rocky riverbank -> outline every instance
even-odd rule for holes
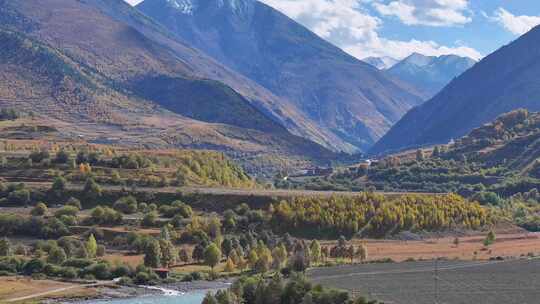
[[[232,281],[228,280],[221,280],[217,281],[206,281],[180,282],[156,285],[154,286],[127,286],[101,287],[96,295],[91,297],[74,299],[56,299],[47,301],[43,303],[58,304],[87,304],[94,303],[97,301],[111,301],[121,299],[134,299],[161,296],[178,296],[189,293],[210,291],[228,288],[231,285]]]

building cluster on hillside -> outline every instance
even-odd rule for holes
[[[309,168],[297,171],[291,174],[290,177],[297,177],[316,176],[326,176],[330,175],[334,173],[334,169],[331,167],[312,167],[314,168]]]

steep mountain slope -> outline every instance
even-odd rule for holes
[[[400,61],[391,57],[368,57],[361,60],[379,69],[380,70],[385,70],[390,68],[399,62]]]
[[[275,94],[290,101],[322,130],[329,132],[357,149],[367,149],[381,136],[410,108],[422,102],[421,98],[409,91],[407,86],[396,81],[369,65],[356,59],[322,39],[271,7],[254,0],[147,0],[137,6],[143,12],[176,34],[181,41],[186,41],[231,68],[252,79]]]
[[[83,1],[51,0],[45,5],[39,0],[22,1],[0,1],[0,18],[2,47],[0,51],[0,106],[11,106],[49,118],[52,124],[60,125],[64,137],[85,134],[97,141],[165,147],[170,146],[208,148],[231,151],[268,152],[291,154],[328,155],[328,151],[318,145],[289,133],[283,126],[226,85],[219,82],[198,78],[198,65],[181,60],[169,46],[153,41],[136,29],[111,17]],[[228,71],[204,55],[197,55],[197,51],[189,49],[204,64],[222,71]],[[157,86],[161,94],[150,94]],[[200,107],[193,107],[194,102],[205,105]]]
[[[536,27],[515,41],[488,56],[454,80],[431,100],[407,113],[371,150],[373,154],[410,147],[448,142],[451,138],[458,138],[466,134],[474,128],[492,120],[499,115],[521,107],[533,111],[540,111],[540,27]]]
[[[174,38],[174,35],[159,24],[132,7],[122,0],[81,0],[81,1],[98,9],[103,13],[118,21],[129,25],[151,40],[169,49],[181,62],[188,63],[192,67],[191,72],[198,77],[212,79],[226,84],[242,95],[254,106],[266,115],[285,127],[293,134],[304,137],[323,145],[328,148],[338,150],[351,150],[350,146],[342,141],[332,133],[318,128],[316,124],[299,111],[294,105],[287,100],[276,96],[266,89],[247,78],[225,67],[206,55],[179,40]]]
[[[394,76],[417,87],[420,90],[425,93],[428,98],[432,97],[448,84],[452,79],[458,76],[471,67],[477,62],[472,59],[467,57],[462,57],[454,55],[445,55],[437,57],[433,56],[426,56],[416,53],[414,53],[386,70],[389,74]]]

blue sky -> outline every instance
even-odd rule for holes
[[[515,39],[535,25],[540,24],[540,0],[534,0],[260,0],[281,11],[356,57],[361,58],[372,56],[388,56],[400,59],[414,52],[418,52],[427,55],[456,54],[479,59]],[[125,0],[135,5],[139,0]]]

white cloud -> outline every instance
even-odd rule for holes
[[[414,52],[431,55],[453,54],[470,57],[479,60],[482,56],[477,50],[461,45],[451,46],[444,46],[432,41],[423,41],[415,40],[405,41],[388,39],[380,36],[379,30],[383,23],[381,19],[371,15],[365,10],[364,5],[372,1],[366,0],[261,0],[267,4],[281,11],[310,29],[320,36],[337,45],[350,54],[358,58],[363,58],[371,56],[387,56],[399,59],[403,58]],[[459,8],[464,2],[460,0],[456,1],[448,0],[430,0],[425,2],[436,2],[447,7]],[[405,6],[401,6],[403,16],[407,17],[407,10],[412,11]],[[435,16],[442,13],[437,9],[429,13]],[[409,18],[415,18],[412,14]]]
[[[371,15],[364,9],[366,4],[381,4],[372,2],[381,0],[260,0],[277,9],[305,26],[320,36],[336,45],[357,58],[363,58],[371,56],[386,56],[401,59],[415,52],[430,55],[455,54],[478,59],[482,57],[480,53],[469,47],[458,45],[452,47],[440,45],[432,41],[422,41],[416,40],[404,41],[387,39],[379,35],[378,31],[384,22],[379,18]],[[431,7],[430,11],[424,13],[431,16],[431,20],[438,20],[449,19],[460,20],[458,12],[463,12],[467,5],[467,0],[423,0],[405,1],[397,0],[388,4],[401,10],[400,15],[411,23],[418,18],[417,10],[423,7]],[[142,1],[140,0],[125,0],[133,5]]]
[[[132,5],[136,5],[143,1],[144,0],[124,0],[127,2]]]
[[[326,38],[332,37],[344,39],[362,39],[372,34],[375,29],[379,27],[381,21],[377,18],[364,13],[360,3],[356,0],[263,0],[261,1],[277,9],[306,26],[320,36]]]
[[[373,3],[373,7],[382,15],[387,16],[395,16],[402,22],[407,25],[443,26],[457,26],[466,24],[472,21],[468,7],[468,0],[395,0],[385,4],[378,2]]]
[[[415,39],[407,41],[391,40],[379,37],[367,43],[348,46],[343,49],[357,58],[362,58],[373,56],[390,56],[394,58],[401,59],[409,55],[414,52],[430,56],[437,56],[451,54],[472,58],[479,61],[483,56],[478,51],[472,48],[464,46],[453,46],[451,47],[438,44],[433,41],[420,41]]]
[[[528,16],[524,15],[518,16],[514,15],[503,8],[499,7],[494,13],[494,16],[490,18],[503,26],[507,30],[512,33],[517,35],[521,35],[529,31],[535,26],[540,24],[540,17],[536,16]]]

